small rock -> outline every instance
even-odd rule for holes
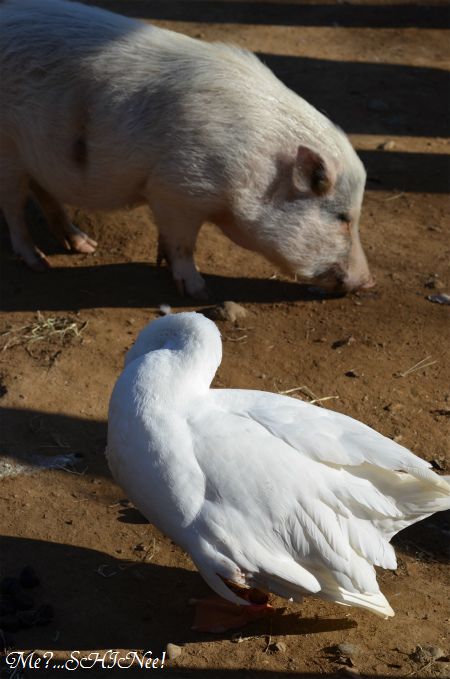
[[[424,287],[431,289],[442,290],[445,286],[445,284],[441,281],[440,281],[437,273],[433,273],[428,276],[424,283]]]
[[[432,645],[423,645],[423,650],[430,655],[430,657],[434,660],[438,660],[446,656],[445,652],[441,647]]]
[[[409,657],[416,662],[421,664],[430,662],[446,657],[445,651],[441,648],[437,646],[431,645],[417,645],[413,653]]]
[[[394,413],[398,413],[402,411],[404,408],[402,404],[400,403],[393,402],[386,405],[383,409],[388,412]]]
[[[337,652],[342,656],[349,658],[354,658],[361,654],[362,648],[354,644],[343,642],[345,643],[338,644],[336,647]]]
[[[204,311],[208,317],[214,320],[227,320],[235,323],[245,318],[248,312],[243,306],[231,301],[225,301],[223,304]]]
[[[40,580],[35,571],[31,566],[26,566],[21,572],[19,576],[20,584],[25,588],[34,588],[40,584]]]
[[[343,346],[347,346],[355,343],[356,340],[355,340],[354,336],[350,335],[345,338],[336,341],[331,344],[332,348],[335,349],[339,348]]]
[[[170,305],[166,304],[161,304],[159,307],[159,311],[161,315],[168,315],[172,313],[172,310]]]
[[[427,300],[428,300],[434,303],[442,304],[446,305],[450,305],[450,294],[445,293],[441,293],[439,294],[435,294],[427,296]]]
[[[346,372],[345,371],[345,376],[352,378],[359,378],[360,376],[360,375],[357,371],[352,369]]]
[[[389,140],[379,144],[377,147],[378,150],[393,150],[396,146],[395,142],[393,140]]]
[[[166,653],[169,660],[173,660],[177,658],[181,655],[182,651],[182,648],[176,644],[168,643],[166,647]]]
[[[284,642],[280,641],[281,642],[276,642],[272,644],[273,650],[274,652],[279,653],[285,653],[286,651],[286,645]]]

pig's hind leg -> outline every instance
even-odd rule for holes
[[[29,179],[16,154],[13,149],[6,149],[3,145],[0,154],[0,205],[9,229],[12,247],[15,253],[31,268],[36,271],[42,271],[49,267],[49,263],[44,254],[33,242],[25,220],[25,207],[29,190]]]
[[[164,206],[163,208],[152,206],[153,213],[159,234],[157,264],[160,265],[165,259],[171,270],[172,276],[180,294],[186,294],[198,299],[205,299],[207,295],[206,286],[203,278],[197,270],[194,259],[195,242],[203,220],[196,215],[189,214],[189,210],[184,210],[177,208]]]
[[[46,218],[49,228],[58,241],[68,250],[72,250],[82,253],[90,253],[94,252],[98,243],[70,222],[64,209],[53,196],[46,191],[36,182],[32,179],[30,186],[32,192],[43,212]]]

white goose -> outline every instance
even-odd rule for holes
[[[112,474],[139,510],[157,527],[189,553],[204,579],[217,594],[243,609],[268,599],[260,592],[270,592],[298,602],[307,593],[344,605],[362,607],[386,618],[395,614],[378,586],[374,565],[395,570],[397,561],[390,540],[401,529],[433,513],[450,508],[450,477],[438,477],[424,460],[354,419],[292,398],[268,392],[209,388],[222,357],[221,335],[214,323],[198,313],[182,313],[157,319],[144,328],[126,356],[125,367],[116,384],[110,401],[107,455]]]

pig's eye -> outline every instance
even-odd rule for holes
[[[340,213],[337,215],[337,219],[341,222],[345,223],[346,224],[350,224],[351,222],[351,218],[348,214],[344,213]]]

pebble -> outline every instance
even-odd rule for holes
[[[425,645],[421,648],[425,651],[435,660],[437,660],[446,656],[445,652],[441,647],[432,645]]]
[[[172,309],[170,305],[166,304],[161,304],[159,307],[159,311],[161,315],[168,315],[172,313]]]
[[[221,305],[210,309],[208,314],[210,318],[217,320],[227,320],[235,323],[245,318],[248,312],[244,307],[232,301],[226,301]]]
[[[437,660],[446,656],[445,651],[440,647],[432,645],[417,645],[414,651],[410,656],[411,659],[420,664],[429,662]]]
[[[280,641],[281,642],[276,642],[271,645],[273,648],[272,647],[273,652],[278,653],[285,653],[286,651],[286,645],[284,642]]]
[[[359,378],[360,376],[360,374],[356,371],[352,369],[352,370],[345,372],[345,376],[352,378]]]
[[[349,658],[354,658],[361,654],[362,648],[357,645],[349,643],[343,642],[345,643],[338,644],[336,647],[337,652],[342,656]]]
[[[168,643],[166,647],[166,653],[169,660],[173,660],[177,658],[181,655],[182,651],[181,647],[177,645],[172,643]]]
[[[386,405],[383,409],[386,411],[393,413],[397,413],[401,412],[404,408],[404,406],[400,403],[394,402]]]
[[[428,295],[426,299],[434,303],[442,304],[446,305],[450,305],[450,294],[444,293],[439,294]]]
[[[350,335],[345,338],[336,341],[331,344],[332,348],[335,349],[339,348],[343,346],[347,346],[355,343],[355,339],[353,335]]]
[[[445,286],[445,284],[440,280],[439,279],[438,274],[434,273],[430,274],[428,278],[426,279],[424,283],[424,287],[431,289],[442,290]]]
[[[396,146],[395,142],[393,140],[389,140],[379,144],[377,147],[378,150],[393,150]]]

